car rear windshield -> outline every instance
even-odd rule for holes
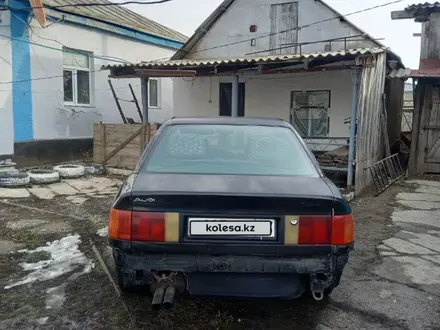
[[[145,160],[140,163],[139,172],[168,173],[207,174],[232,175],[272,175],[295,176],[311,176],[315,177],[319,175],[310,158],[298,138],[290,129],[282,127],[260,126],[184,124],[186,125],[170,125],[163,131],[153,147],[147,155]]]

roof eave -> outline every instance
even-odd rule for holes
[[[368,39],[373,42],[379,47],[384,48],[386,48],[386,46],[380,42],[376,40],[369,34],[354,24],[338,11],[328,4],[322,0],[316,0],[319,2],[323,5],[325,6],[336,14],[340,20],[342,20],[352,27],[360,32]]]
[[[173,55],[172,60],[176,60],[183,59],[192,49],[205,35],[212,27],[229,7],[230,7],[235,0],[224,0],[204,22],[198,27],[194,33],[182,47]]]
[[[262,74],[293,73],[301,71],[338,70],[349,68],[355,65],[355,60],[358,56],[369,55],[373,57],[377,54],[390,52],[384,48],[361,48],[342,51],[302,54],[279,55],[256,57],[228,58],[220,58],[197,60],[185,60],[155,61],[136,64],[118,65],[107,65],[102,67],[103,70],[111,70],[110,77],[117,77],[130,78],[143,76],[154,77],[163,76],[165,71],[169,76],[174,77],[181,75],[190,76],[205,76],[243,74]]]
[[[144,42],[158,46],[175,50],[181,48],[184,42],[182,42],[151,34],[121,25],[110,23],[102,20],[87,16],[81,15],[52,8],[47,8],[46,13],[49,18],[66,21],[72,23],[93,28],[120,35],[142,42]]]

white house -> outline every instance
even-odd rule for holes
[[[224,0],[222,4],[212,13],[170,61],[154,61],[135,65],[113,64],[105,67],[110,69],[113,77],[152,77],[166,75],[179,78],[174,78],[174,115],[178,117],[193,116],[240,116],[277,117],[291,122],[305,139],[311,149],[317,152],[325,152],[324,159],[343,159],[339,161],[321,164],[325,170],[346,174],[348,186],[352,186],[356,180],[356,192],[362,190],[371,180],[368,168],[383,158],[385,148],[384,141],[388,140],[391,145],[400,137],[400,122],[403,98],[403,80],[398,78],[392,79],[387,74],[404,67],[399,57],[349,21],[321,0]],[[386,115],[382,104],[386,94]],[[386,132],[389,139],[384,138]]]
[[[0,155],[14,155],[44,158],[55,158],[61,154],[78,153],[79,149],[90,149],[93,123],[101,121],[107,123],[123,123],[108,83],[109,72],[101,69],[103,65],[119,63],[135,63],[147,60],[168,59],[183,45],[187,38],[181,34],[120,6],[82,6],[86,4],[110,4],[108,0],[83,0],[77,1],[45,0],[44,4],[47,23],[42,27],[34,14],[38,8],[32,8],[29,0],[0,0]],[[173,104],[173,84],[170,78],[150,79],[149,92],[150,121],[162,122],[172,116]],[[120,99],[127,101],[134,100],[128,84],[131,83],[135,94],[141,104],[140,80],[113,81],[116,94]],[[126,116],[140,122],[140,117],[134,103],[121,101],[121,106]]]

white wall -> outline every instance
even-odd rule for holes
[[[350,70],[330,71],[293,74],[258,76],[240,76],[240,81],[245,83],[245,116],[264,117],[276,117],[289,121],[291,91],[331,90],[331,106],[329,110],[330,120],[330,137],[349,137],[349,125],[344,124],[344,119],[350,116],[352,103],[352,78]],[[174,101],[175,107],[174,112],[176,117],[201,116],[219,116],[219,82],[231,82],[231,77],[214,77],[210,78],[199,78],[191,82],[175,78],[174,83]],[[309,145],[316,150],[322,150],[323,146]],[[326,150],[336,149],[336,146],[327,146]],[[337,143],[346,143],[343,139]]]
[[[256,45],[252,47],[249,41],[237,44],[204,51],[200,50],[259,37],[270,33],[270,5],[289,2],[293,0],[236,0],[193,49],[187,58],[199,58],[240,57],[252,52],[270,50],[270,37],[256,39]],[[348,24],[335,19],[301,28],[298,33],[298,43],[311,42],[362,34]],[[318,1],[310,0],[296,0],[298,4],[298,27],[312,23],[336,17],[336,15],[324,5]],[[302,47],[302,53],[319,52],[324,51],[325,43],[316,43]],[[373,42],[367,40],[349,42],[346,48],[378,47]],[[343,49],[345,47],[343,42],[332,42],[332,50]],[[250,25],[257,25],[257,33],[248,32]],[[268,55],[269,51],[252,56]]]
[[[0,155],[6,155],[13,154],[14,150],[14,143],[13,145],[14,137],[13,125],[12,102],[12,84],[0,84]],[[11,47],[11,43],[10,39],[0,38],[0,82],[8,82],[12,80],[12,68]],[[10,16],[8,11],[1,11],[0,16],[1,20],[0,25],[0,34],[10,36]]]
[[[92,123],[102,121],[108,123],[121,123],[122,121],[118,111],[107,80],[109,71],[92,72],[92,107],[66,106],[63,101],[63,55],[61,51],[63,46],[93,53],[94,56],[109,56],[134,63],[172,56],[176,51],[139,42],[105,32],[67,23],[56,23],[42,30],[37,21],[31,20],[30,40],[40,45],[31,45],[31,64],[32,78],[56,77],[42,80],[33,80],[32,84],[33,100],[33,126],[35,139],[79,138],[92,136]],[[171,79],[165,77],[161,82],[162,97],[159,109],[150,109],[150,122],[161,122],[173,116],[173,87]],[[127,84],[131,84],[141,105],[140,79],[125,79],[117,80],[113,79],[113,84],[119,97],[128,100],[133,99]],[[141,121],[133,103],[121,102],[125,116]],[[119,64],[116,62],[95,58],[93,62],[93,70],[100,70],[101,66],[107,64]],[[51,47],[46,48],[41,45]]]

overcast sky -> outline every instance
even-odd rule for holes
[[[421,31],[421,25],[410,19],[406,20],[391,20],[391,11],[396,10],[402,10],[408,5],[425,1],[404,0],[399,3],[353,15],[346,17],[348,19],[375,38],[385,38],[381,42],[389,47],[401,57],[405,66],[413,68],[418,68],[420,44],[420,37],[413,37],[413,33],[417,33]],[[162,24],[172,28],[190,37],[194,31],[210,14],[223,0],[174,0],[170,2],[156,5],[132,5],[127,7],[141,14]],[[327,0],[326,2],[337,10],[342,14],[346,14],[366,8],[391,2],[393,0]],[[117,0],[118,3],[123,0]]]

